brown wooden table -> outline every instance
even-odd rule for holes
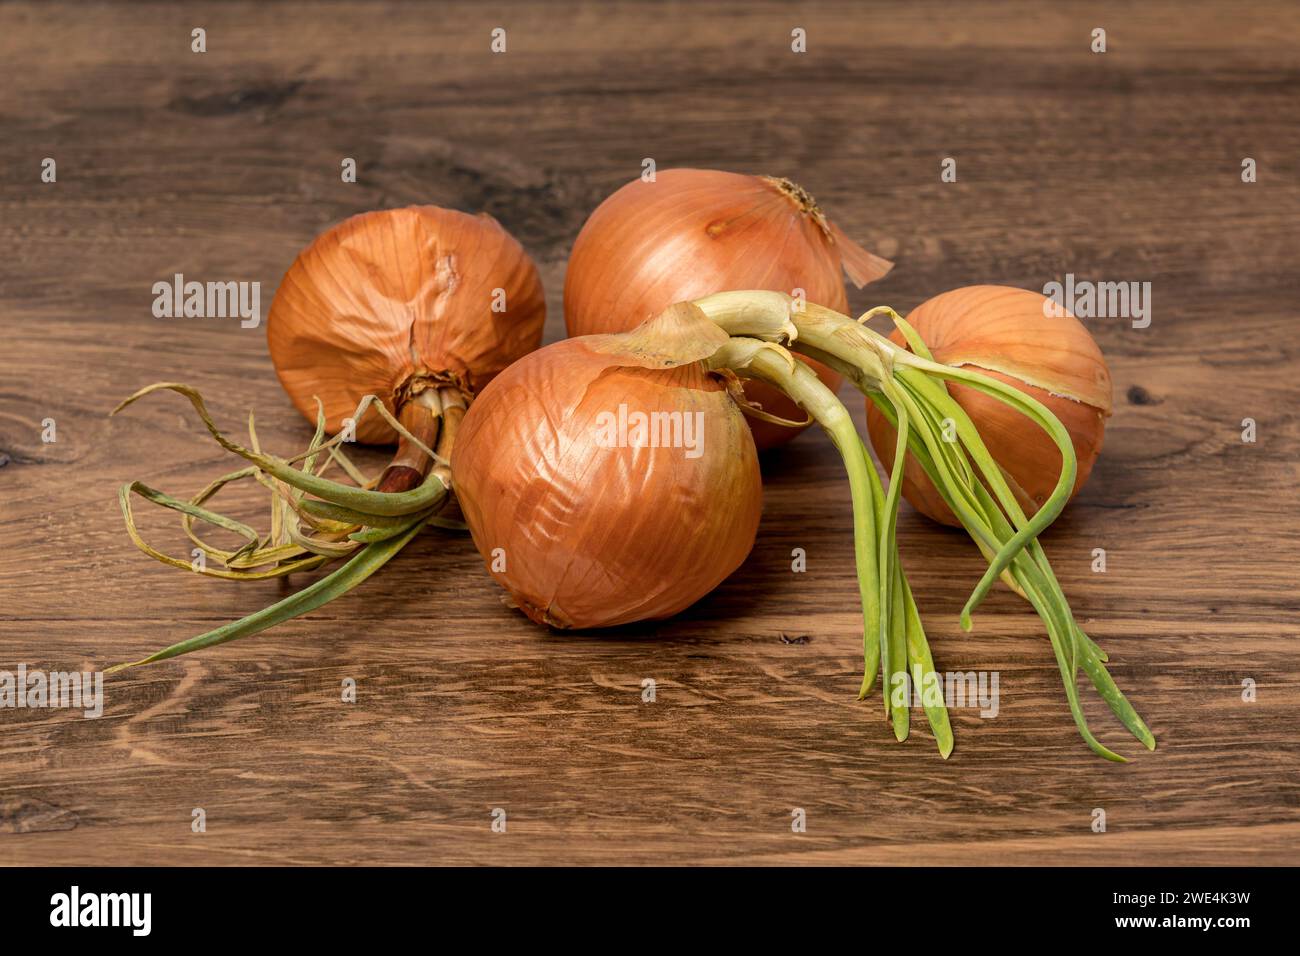
[[[957,751],[943,762],[923,726],[899,746],[884,725],[879,699],[855,701],[861,659],[846,486],[829,442],[813,433],[768,459],[764,523],[750,560],[712,596],[675,620],[605,636],[547,633],[505,607],[467,537],[429,533],[354,596],[267,635],[109,680],[102,719],[63,710],[0,710],[0,863],[1019,863],[1088,864],[1293,862],[1300,837],[1297,534],[1297,223],[1300,218],[1300,8],[1293,4],[685,4],[349,3],[89,6],[56,3],[0,5],[0,452],[0,669],[102,667],[251,611],[287,592],[286,584],[208,582],[147,560],[124,537],[115,488],[132,477],[187,495],[229,465],[177,397],[161,397],[109,421],[107,410],[142,383],[174,378],[198,385],[231,427],[252,407],[267,447],[294,451],[310,436],[273,378],[263,333],[227,320],[154,319],[151,286],[172,276],[261,281],[265,302],[298,249],[325,226],[361,210],[424,202],[492,212],[537,258],[549,294],[548,340],[561,337],[564,258],[588,211],[653,157],[660,166],[707,166],[796,177],[852,236],[899,263],[891,276],[851,300],[908,309],[941,290],[982,281],[1035,288],[1062,275],[1153,283],[1153,324],[1141,331],[1116,318],[1088,323],[1112,363],[1117,407],[1091,484],[1044,540],[1069,597],[1161,742],[1151,754],[1126,737],[1083,684],[1101,738],[1136,759],[1121,767],[1091,756],[1073,728],[1039,620],[1005,589],[987,602],[967,636],[955,618],[982,565],[969,542],[904,508],[899,535],[941,670],[998,670],[1002,700],[996,720],[954,710]],[[148,533],[179,549],[170,521],[145,510]],[[495,26],[507,27],[507,54],[488,52]],[[807,549],[808,573],[789,573],[793,547]],[[359,182],[340,182],[342,158],[358,160]],[[807,30],[807,54],[790,52],[792,28]],[[944,157],[957,159],[958,182],[939,181]],[[192,28],[207,30],[207,53],[190,52]],[[42,158],[57,160],[57,183],[40,181]],[[1094,27],[1107,30],[1107,53],[1090,52]],[[1242,183],[1242,158],[1257,160],[1258,182]],[[657,681],[656,703],[640,702],[644,677]],[[791,833],[793,809],[807,811],[807,833]],[[339,700],[347,677],[359,684],[356,704]],[[1090,570],[1096,547],[1108,551],[1106,574]],[[1258,441],[1242,442],[1242,419],[1257,421]],[[507,811],[507,833],[492,832],[493,809]],[[42,420],[55,419],[57,442],[42,442]]]

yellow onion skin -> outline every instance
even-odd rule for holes
[[[268,346],[278,377],[296,408],[311,422],[317,421],[316,396],[323,402],[329,432],[337,432],[365,394],[376,394],[391,411],[429,384],[453,384],[473,394],[516,359],[540,346],[546,306],[538,271],[518,242],[492,218],[427,205],[359,214],[326,230],[299,254],[277,289],[267,322]],[[358,425],[357,440],[389,444],[397,439],[394,430],[378,416],[370,415]],[[504,304],[502,311],[493,311],[494,302]]]
[[[593,343],[617,336],[593,336],[563,340],[524,357],[496,378],[473,403],[464,420],[452,456],[453,481],[462,512],[489,571],[531,619],[558,628],[598,628],[675,615],[711,591],[741,564],[753,546],[761,511],[761,483],[756,451],[744,417],[721,383],[697,361],[667,369],[641,367],[616,352],[595,350]],[[703,413],[702,454],[690,459],[680,447],[619,447],[601,439],[601,412],[616,414],[621,403],[630,411]]]
[[[1101,351],[1086,328],[1068,312],[1061,316],[1044,316],[1045,297],[1037,292],[1009,287],[985,285],[960,288],[938,295],[914,309],[907,317],[938,362],[966,367],[1016,387],[1045,405],[1069,431],[1079,465],[1072,497],[1084,485],[1102,448],[1106,418],[1112,410],[1110,374]],[[993,458],[1004,468],[1014,493],[1027,514],[1034,514],[1051,493],[1060,475],[1061,456],[1051,438],[1034,422],[994,398],[968,386],[948,382],[949,392],[971,418]],[[914,457],[907,456],[901,493],[916,509],[944,525],[960,525]],[[894,460],[896,432],[883,413],[867,401],[867,427],[876,454],[888,467]],[[897,329],[889,337],[900,346],[906,343]]]
[[[886,273],[891,264],[859,248],[822,215],[810,197],[789,181],[713,170],[674,169],[658,171],[655,182],[633,181],[613,193],[590,216],[576,240],[568,264],[564,294],[565,324],[570,335],[626,331],[677,302],[690,301],[721,291],[760,289],[792,293],[802,288],[807,301],[844,313],[849,310],[842,269],[860,286]],[[762,382],[745,382],[746,396],[767,412],[799,423],[807,416],[780,391]],[[749,419],[759,450],[788,442],[803,429]],[[840,376],[820,363],[804,358],[828,387],[838,389]]]

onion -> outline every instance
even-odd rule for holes
[[[929,348],[935,360],[946,365],[968,367],[1014,387],[1038,400],[1060,420],[1069,432],[1079,465],[1071,497],[1083,486],[1102,447],[1106,417],[1111,414],[1111,380],[1104,358],[1087,329],[1072,315],[1045,316],[1043,295],[1028,290],[992,285],[959,288],[931,298],[910,313],[907,320]],[[959,383],[949,383],[949,392],[974,422],[990,453],[1002,468],[1011,489],[1027,513],[1034,514],[1051,493],[1061,469],[1061,454],[1049,435],[1028,418],[989,395]],[[901,493],[918,510],[937,521],[954,526],[961,525],[914,458],[907,457]],[[894,460],[895,431],[878,407],[868,401],[867,422],[872,444],[882,461]],[[905,348],[904,337],[896,329],[889,338]]]
[[[1155,737],[1105,668],[1106,653],[1079,627],[1038,538],[1065,505],[1076,482],[1077,464],[1073,438],[1059,419],[1035,397],[981,368],[965,368],[960,350],[941,363],[915,328],[888,306],[871,309],[856,321],[815,304],[794,312],[789,297],[770,292],[726,292],[697,301],[694,305],[733,337],[709,361],[742,374],[756,374],[797,400],[828,434],[844,460],[853,505],[855,550],[864,620],[864,675],[859,697],[868,696],[879,672],[884,682],[886,710],[897,740],[909,736],[909,679],[922,688],[937,677],[920,616],[899,557],[895,524],[905,464],[914,459],[990,563],[960,614],[963,629],[972,629],[972,612],[1000,579],[1030,603],[1044,623],[1061,671],[1067,700],[1078,731],[1093,752],[1113,762],[1125,759],[1100,742],[1088,726],[1075,681],[1081,668],[1118,721],[1149,750],[1156,747]],[[1051,438],[1060,464],[1052,490],[1034,514],[1028,514],[1009,485],[1003,465],[990,453],[978,426],[948,390],[956,384],[999,400]],[[902,436],[891,462],[887,493],[845,408],[805,366],[783,364],[770,353],[782,343],[831,365],[880,408]],[[1086,349],[1077,343],[1062,347],[1032,333],[1025,340],[1040,342],[1045,373],[1029,368],[1034,354],[1014,350],[995,363],[998,370],[1108,403],[1108,380],[1102,367],[1058,359]],[[941,755],[952,750],[952,730],[940,694],[923,705]],[[906,348],[864,326],[878,313],[889,314],[906,344]],[[970,354],[980,355],[977,335]]]
[[[123,487],[118,496],[130,537],[143,552],[169,565],[228,580],[257,580],[318,568],[334,559],[349,558],[341,568],[272,606],[122,667],[157,661],[252,634],[319,607],[350,591],[390,560],[427,524],[442,524],[451,484],[449,461],[463,412],[473,395],[511,362],[540,344],[546,306],[536,269],[519,244],[494,219],[426,206],[360,214],[318,236],[294,261],[278,290],[268,318],[268,344],[277,375],[293,403],[317,428],[305,452],[285,459],[261,450],[250,414],[247,448],[220,431],[196,389],[177,383],[157,383],[130,396],[117,410],[155,391],[171,390],[188,398],[217,442],[252,465],[220,477],[188,500],[174,498],[136,481]],[[139,533],[130,507],[133,495],[182,514],[183,528],[203,557],[197,561],[174,557],[152,548]],[[266,535],[210,509],[209,502],[227,483],[253,478],[272,492],[270,530]],[[343,445],[353,440],[398,443],[392,462],[380,475],[368,479],[348,458]],[[215,547],[197,533],[195,521],[222,528],[246,539],[237,551]],[[351,485],[324,476],[331,467],[346,473]]]
[[[801,288],[807,301],[846,313],[848,306],[841,270],[859,287],[884,275],[893,265],[861,248],[826,218],[810,195],[790,180],[698,169],[660,170],[652,183],[637,179],[610,195],[590,216],[575,242],[568,264],[564,294],[565,322],[570,335],[627,331],[674,304],[727,290],[770,290],[792,294]],[[794,403],[766,383],[746,383],[746,396],[771,416],[802,422],[805,417]],[[789,441],[803,428],[750,419],[759,450]],[[840,385],[840,377],[820,363],[805,359],[833,391]]]
[[[432,388],[450,386],[470,397],[505,367],[540,344],[545,314],[544,295],[535,266],[518,243],[492,217],[426,206],[360,214],[325,231],[297,256],[278,289],[268,317],[268,347],[281,383],[297,409],[314,423],[320,398],[329,434],[336,433],[366,395],[374,395],[400,418],[409,404],[407,427],[419,435],[437,416],[413,403]],[[356,440],[389,444],[400,437],[382,417],[358,423]],[[401,447],[393,464],[407,467],[404,477],[407,488],[422,476],[419,453]],[[383,490],[403,490],[391,471]]]
[[[538,622],[561,628],[593,628],[672,616],[707,594],[738,567],[752,548],[761,511],[761,482],[754,443],[724,379],[709,371],[703,361],[727,336],[686,305],[630,333],[569,338],[524,357],[491,382],[470,408],[451,460],[457,498],[487,568],[525,613]]]

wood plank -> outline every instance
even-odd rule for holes
[[[1153,282],[1152,327],[1091,321],[1114,375],[1117,407],[1092,481],[1044,540],[1068,596],[1162,744],[1149,755],[1125,738],[1094,699],[1086,707],[1103,740],[1136,758],[1122,767],[1093,758],[1075,733],[1041,624],[1012,594],[995,592],[964,635],[955,618],[982,565],[964,538],[904,509],[899,538],[941,670],[999,672],[999,715],[954,710],[957,750],[942,762],[924,728],[895,745],[877,699],[855,701],[861,652],[847,492],[833,448],[812,433],[765,459],[764,523],[750,560],[711,596],[676,619],[593,636],[546,633],[506,607],[467,537],[430,532],[354,596],[258,638],[110,680],[102,719],[59,710],[0,710],[0,863],[1044,863],[1066,865],[1293,863],[1300,838],[1297,498],[1300,378],[1294,332],[1300,204],[1300,6],[1156,1],[1145,4],[751,4],[695,3],[409,4],[0,4],[0,238],[8,249],[0,274],[0,669],[101,667],[241,615],[289,593],[284,584],[203,582],[149,561],[123,535],[115,487],[132,478],[188,493],[228,467],[178,397],[162,397],[107,419],[118,399],[157,378],[193,382],[232,427],[252,408],[268,448],[298,449],[311,433],[277,386],[261,331],[218,320],[157,320],[150,313],[152,283],[175,274],[261,281],[264,310],[295,252],[327,225],[361,210],[422,202],[491,211],[535,256],[548,292],[548,342],[563,336],[561,300],[566,254],[589,210],[653,156],[661,167],[696,165],[789,175],[806,185],[844,230],[899,263],[885,281],[851,294],[852,305],[909,308],[945,289],[982,281],[1036,288],[1061,275]],[[152,514],[145,528],[177,550],[183,540]],[[508,55],[488,53],[488,30],[508,27]],[[808,29],[809,54],[789,53],[791,27]],[[209,53],[189,53],[191,27],[208,29]],[[1092,27],[1108,29],[1109,53],[1088,52]],[[58,158],[58,184],[38,181],[42,157]],[[358,158],[360,182],[339,182],[342,157]],[[945,156],[958,159],[958,183],[938,181]],[[1258,160],[1259,182],[1240,182],[1242,157]],[[793,547],[808,550],[808,573],[790,573]],[[790,832],[792,809],[807,810],[808,833]],[[1107,573],[1090,571],[1094,547],[1108,550]],[[493,808],[508,811],[507,834],[490,830]],[[1244,417],[1258,421],[1258,442],[1240,441]],[[189,831],[193,808],[207,811],[207,833]],[[339,700],[347,677],[360,687],[355,705]],[[642,678],[657,681],[656,702],[641,703]],[[58,442],[41,441],[44,418],[57,420]],[[1106,810],[1107,833],[1091,832],[1093,809]],[[1242,702],[1244,679],[1258,682],[1258,702]],[[861,426],[861,400],[842,391]]]

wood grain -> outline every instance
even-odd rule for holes
[[[110,680],[102,719],[59,710],[0,710],[0,863],[1043,863],[1069,865],[1294,862],[1300,838],[1297,652],[1300,648],[1296,225],[1300,218],[1300,6],[1186,3],[1122,4],[473,4],[0,5],[0,226],[0,461],[0,669],[103,666],[254,610],[287,586],[204,582],[149,561],[128,543],[115,510],[115,486],[131,478],[187,494],[227,467],[179,400],[163,397],[108,420],[117,399],[153,379],[184,379],[210,395],[219,420],[234,425],[253,407],[267,447],[296,450],[310,434],[274,381],[262,333],[225,320],[157,320],[150,313],[152,283],[172,276],[261,281],[264,306],[296,251],[326,225],[362,210],[421,201],[492,212],[537,259],[549,295],[548,339],[560,338],[564,258],[588,210],[639,171],[641,160],[788,175],[804,184],[846,231],[899,266],[852,301],[908,309],[941,290],[980,281],[1036,288],[1060,275],[1153,282],[1153,325],[1140,331],[1117,319],[1088,323],[1111,362],[1118,404],[1092,481],[1045,539],[1065,589],[1162,746],[1144,754],[1089,701],[1104,740],[1136,758],[1122,767],[1093,758],[1075,733],[1039,621],[1008,592],[994,595],[965,636],[955,617],[981,566],[968,542],[906,510],[899,523],[904,555],[941,670],[998,670],[1003,700],[995,720],[955,711],[956,752],[942,762],[924,729],[895,745],[875,700],[855,701],[860,656],[847,494],[832,448],[812,433],[768,459],[764,522],[751,559],[713,595],[677,619],[602,635],[547,634],[504,606],[467,538],[429,533],[354,596],[259,638]],[[488,53],[492,27],[508,28],[508,54]],[[792,27],[808,30],[808,54],[790,53]],[[791,548],[807,549],[808,573],[790,574]],[[342,184],[338,164],[356,157],[360,182]],[[208,30],[208,53],[189,52],[194,26]],[[958,182],[940,183],[942,158],[957,158]],[[1089,52],[1095,26],[1108,30],[1108,53]],[[45,156],[57,158],[58,183],[39,181]],[[1259,182],[1240,182],[1245,156],[1258,161]],[[807,834],[790,832],[794,807],[807,810]],[[1104,576],[1089,569],[1095,547],[1109,554]],[[360,687],[355,705],[339,701],[346,677]],[[657,702],[640,702],[644,677],[657,680]],[[1240,440],[1245,417],[1258,421],[1258,442]],[[507,833],[490,830],[495,807],[508,811]],[[1258,702],[1241,701],[1243,679],[1258,682]],[[196,807],[207,811],[207,833],[190,832]],[[1107,833],[1090,831],[1096,807],[1107,811]],[[56,419],[57,443],[41,441],[44,418]]]

